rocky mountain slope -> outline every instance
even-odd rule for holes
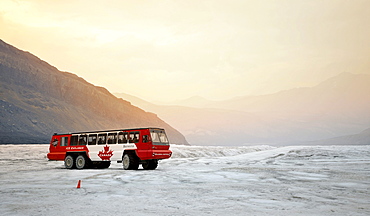
[[[63,72],[27,52],[22,51],[0,40],[0,109],[0,143],[48,143],[53,132],[61,133],[78,131],[99,130],[139,127],[160,127],[165,128],[172,143],[187,144],[185,137],[175,129],[152,113],[146,112],[122,99],[118,99],[104,88],[95,86],[87,82],[83,79],[71,73]]]

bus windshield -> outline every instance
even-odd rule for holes
[[[165,133],[164,130],[155,129],[151,129],[150,131],[153,144],[167,144],[168,146],[169,142]]]

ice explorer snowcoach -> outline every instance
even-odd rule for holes
[[[136,128],[134,129],[127,129],[103,131],[98,131],[82,132],[63,134],[54,134],[50,142],[49,152],[46,157],[50,160],[64,161],[64,164],[67,169],[102,168],[108,168],[113,160],[123,164],[124,170],[134,170],[138,169],[141,163],[143,169],[150,170],[156,169],[158,165],[158,160],[171,158],[172,153],[169,149],[170,146],[164,129],[160,128]]]

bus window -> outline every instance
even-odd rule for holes
[[[87,143],[87,135],[80,135],[79,138],[79,145],[86,145]]]
[[[166,135],[163,131],[159,131],[158,135],[159,134],[160,141],[163,143],[168,143],[169,142]]]
[[[164,131],[160,130],[151,130],[150,133],[151,133],[152,141],[153,143],[162,144],[169,144],[169,142],[166,135]]]
[[[142,141],[143,143],[147,143],[148,141],[148,135],[143,135],[142,137]]]
[[[61,140],[61,146],[67,146],[68,144],[68,137],[62,137]]]
[[[55,148],[58,144],[58,141],[60,141],[56,138],[55,138],[52,143],[52,144]]]
[[[106,136],[108,135],[104,134],[99,134],[98,137],[98,144],[106,144]]]
[[[108,144],[116,144],[117,142],[117,133],[109,133],[108,136]]]
[[[96,145],[97,135],[95,134],[90,134],[88,137],[88,145]]]
[[[138,143],[139,141],[139,132],[130,132],[130,143]]]
[[[152,142],[155,143],[159,143],[160,141],[158,134],[152,131],[151,130],[151,134]]]
[[[126,132],[120,132],[118,135],[118,142],[119,144],[123,143],[127,143],[127,141],[128,133]]]
[[[77,145],[78,143],[78,135],[74,135],[71,137],[71,141],[70,145],[73,146]]]

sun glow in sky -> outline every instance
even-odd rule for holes
[[[104,87],[113,92],[131,94],[150,101],[157,100],[174,100],[187,98],[196,95],[218,100],[252,94],[265,94],[296,87],[313,86],[326,79],[343,72],[360,73],[370,73],[370,1],[366,0],[220,0],[124,0],[93,1],[89,0],[1,0],[0,5],[0,39],[18,48],[32,53],[61,70],[75,73],[93,84]]]

